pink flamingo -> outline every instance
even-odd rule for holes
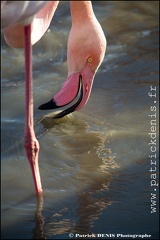
[[[61,117],[69,113],[82,108],[87,102],[90,95],[94,77],[104,57],[106,48],[106,40],[102,29],[93,12],[91,1],[70,1],[70,5],[72,21],[72,27],[69,35],[67,55],[68,65],[68,76],[60,92],[59,92],[48,102],[40,106],[39,109],[45,110],[46,109],[54,109],[64,106],[67,108],[55,117]],[[33,109],[32,76],[32,65],[31,60],[32,50],[31,46],[41,38],[47,29],[51,21],[58,4],[58,1],[51,1],[47,2],[43,1],[23,1],[29,4],[26,11],[21,7],[19,11],[20,13],[14,22],[14,16],[10,22],[7,15],[6,18],[5,7],[9,12],[16,11],[16,8],[9,8],[10,6],[5,6],[5,2],[12,2],[14,6],[18,6],[19,2],[15,1],[2,1],[1,7],[3,13],[2,20],[2,28],[5,40],[6,40],[7,44],[13,47],[25,48],[25,66],[26,100],[25,147],[27,156],[29,160],[32,171],[36,192],[38,194],[42,192],[42,188],[38,162],[39,144],[34,132]],[[78,95],[78,99],[75,104],[70,105]],[[36,5],[37,2],[41,2],[41,5]],[[15,25],[12,25],[13,21]],[[34,14],[36,15],[31,18]]]
[[[42,187],[39,168],[38,161],[39,147],[39,143],[36,137],[34,129],[33,112],[33,101],[32,78],[32,45],[38,41],[43,35],[47,29],[53,16],[59,1],[48,2],[44,1],[25,1],[21,2],[13,1],[2,1],[1,4],[2,15],[1,18],[2,26],[1,26],[4,37],[8,45],[12,47],[21,48],[25,47],[25,72],[26,94],[25,125],[25,141],[24,145],[29,162],[31,167],[35,188],[37,195],[42,192]],[[32,15],[35,14],[35,16]]]
[[[89,98],[91,91],[94,77],[99,67],[103,60],[105,54],[106,46],[106,39],[104,35],[103,31],[99,23],[94,14],[92,7],[91,1],[70,1],[70,5],[72,21],[72,27],[69,35],[67,52],[68,70],[68,77],[63,86],[60,92],[59,92],[48,102],[40,106],[39,109],[45,110],[50,109],[60,108],[64,106],[67,108],[55,117],[61,117],[69,113],[82,108],[87,102]],[[74,100],[79,93],[80,96],[76,103],[70,107],[68,107]]]

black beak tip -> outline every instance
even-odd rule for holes
[[[50,101],[46,103],[39,106],[38,109],[43,110],[49,110],[58,108],[58,107],[54,101],[53,100],[52,98]]]

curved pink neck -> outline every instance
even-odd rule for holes
[[[92,5],[91,1],[70,1],[70,8],[72,19],[72,23],[76,22],[78,23],[82,22],[84,25],[84,21],[88,19],[93,17],[94,13],[93,12]]]

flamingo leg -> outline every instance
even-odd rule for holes
[[[33,112],[33,92],[32,85],[33,87],[32,78],[32,55],[31,34],[31,26],[30,24],[26,26],[24,26],[25,44],[25,85],[26,83],[25,90],[25,97],[26,95],[25,104],[26,105],[25,112],[25,141],[24,145],[26,152],[31,168],[35,187],[36,193],[37,195],[41,192],[43,191],[42,188],[40,175],[38,161],[39,150],[40,148],[39,143],[36,137],[34,129]]]

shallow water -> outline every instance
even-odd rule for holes
[[[2,197],[1,201],[2,239],[62,239],[79,238],[77,234],[114,234],[112,235],[104,235],[103,238],[121,238],[117,234],[129,234],[131,239],[133,234],[148,234],[150,239],[158,239],[158,158],[159,154],[158,143],[159,138],[158,131],[158,93],[159,63],[158,56],[159,44],[158,13],[159,3],[155,1],[130,1],[95,1],[93,5],[95,13],[104,30],[108,44],[106,55],[101,67],[96,75],[90,99],[86,106],[82,109],[61,119],[55,119],[44,115],[48,113],[37,109],[39,105],[47,101],[59,90],[67,75],[66,49],[69,30],[71,22],[68,2],[61,2],[57,10],[49,30],[39,42],[33,47],[34,89],[34,117],[36,134],[40,144],[39,164],[44,192],[38,203],[35,197],[33,182],[30,169],[23,146],[24,122],[24,56],[22,50],[12,49],[7,46],[2,37],[1,52],[2,59],[1,104],[1,177],[2,181],[1,190]],[[155,144],[150,144],[151,140],[150,134],[151,122],[154,118],[153,125],[157,127]],[[148,92],[157,93],[156,97],[149,97]],[[155,198],[151,200],[151,194],[155,194]],[[153,145],[154,152],[150,150]],[[155,172],[149,171],[156,168]],[[101,235],[96,235],[97,239]],[[156,111],[150,111],[156,108]]]

